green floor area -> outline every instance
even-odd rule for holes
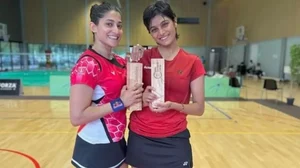
[[[23,86],[37,86],[35,87],[44,86],[49,86],[50,84],[50,76],[68,76],[70,73],[70,71],[48,71],[44,70],[46,71],[20,71],[4,72],[0,72],[0,79],[21,79]]]
[[[33,86],[31,87],[35,87],[44,86],[49,87],[50,91],[50,96],[69,96],[70,82],[69,77],[70,71],[16,71],[12,72],[0,72],[0,79],[21,79],[23,86],[28,87]],[[226,98],[235,98],[240,96],[240,88],[233,88],[229,86],[229,78],[220,76],[216,77],[211,77],[205,76],[205,97],[210,97],[219,98],[217,97]]]

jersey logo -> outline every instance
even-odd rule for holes
[[[151,69],[151,66],[144,66],[144,69]]]
[[[86,67],[78,67],[78,73],[80,74],[84,74],[84,68]]]
[[[183,164],[183,166],[188,166],[188,161],[185,161]]]
[[[120,101],[116,101],[112,104],[114,109],[117,108],[119,108],[123,106],[122,102]]]
[[[177,72],[178,74],[182,74],[183,72],[183,70],[178,70]]]

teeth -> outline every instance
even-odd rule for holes
[[[167,37],[168,36],[161,38],[161,40],[165,40]]]
[[[113,36],[108,36],[110,39],[117,40],[118,38],[119,37]]]

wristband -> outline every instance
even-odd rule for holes
[[[111,101],[110,102],[113,112],[117,112],[124,109],[125,108],[124,104],[120,98],[116,98],[118,99],[115,99]]]

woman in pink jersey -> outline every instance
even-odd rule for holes
[[[126,66],[124,59],[112,53],[112,48],[118,45],[122,35],[122,25],[120,11],[118,8],[108,3],[103,3],[99,5],[93,5],[90,11],[90,17],[91,21],[90,26],[94,36],[94,44],[82,54],[75,66],[72,69],[70,77],[71,82],[70,105],[70,118],[72,125],[79,126],[74,149],[73,156],[71,162],[76,168],[126,168],[125,160],[126,148],[126,143],[124,139],[124,134],[126,126],[126,107],[142,100],[142,95],[143,89],[141,84],[133,88],[126,88]]]
[[[128,144],[126,158],[126,163],[134,167],[141,168],[189,168],[193,167],[192,152],[191,145],[189,140],[190,134],[187,128],[187,115],[195,115],[199,116],[203,114],[204,110],[204,78],[205,70],[199,57],[189,53],[178,46],[177,42],[178,36],[177,31],[176,16],[168,3],[161,1],[157,1],[146,8],[143,14],[143,18],[144,24],[152,37],[159,46],[145,51],[140,61],[143,65],[143,82],[146,87],[143,96],[143,102],[144,108],[140,111],[135,111],[131,113],[130,118]],[[151,58],[163,58],[165,62],[165,102],[156,104],[157,108],[153,108],[151,103],[158,97],[152,93],[151,82]],[[191,93],[193,98],[193,103],[189,104]]]

